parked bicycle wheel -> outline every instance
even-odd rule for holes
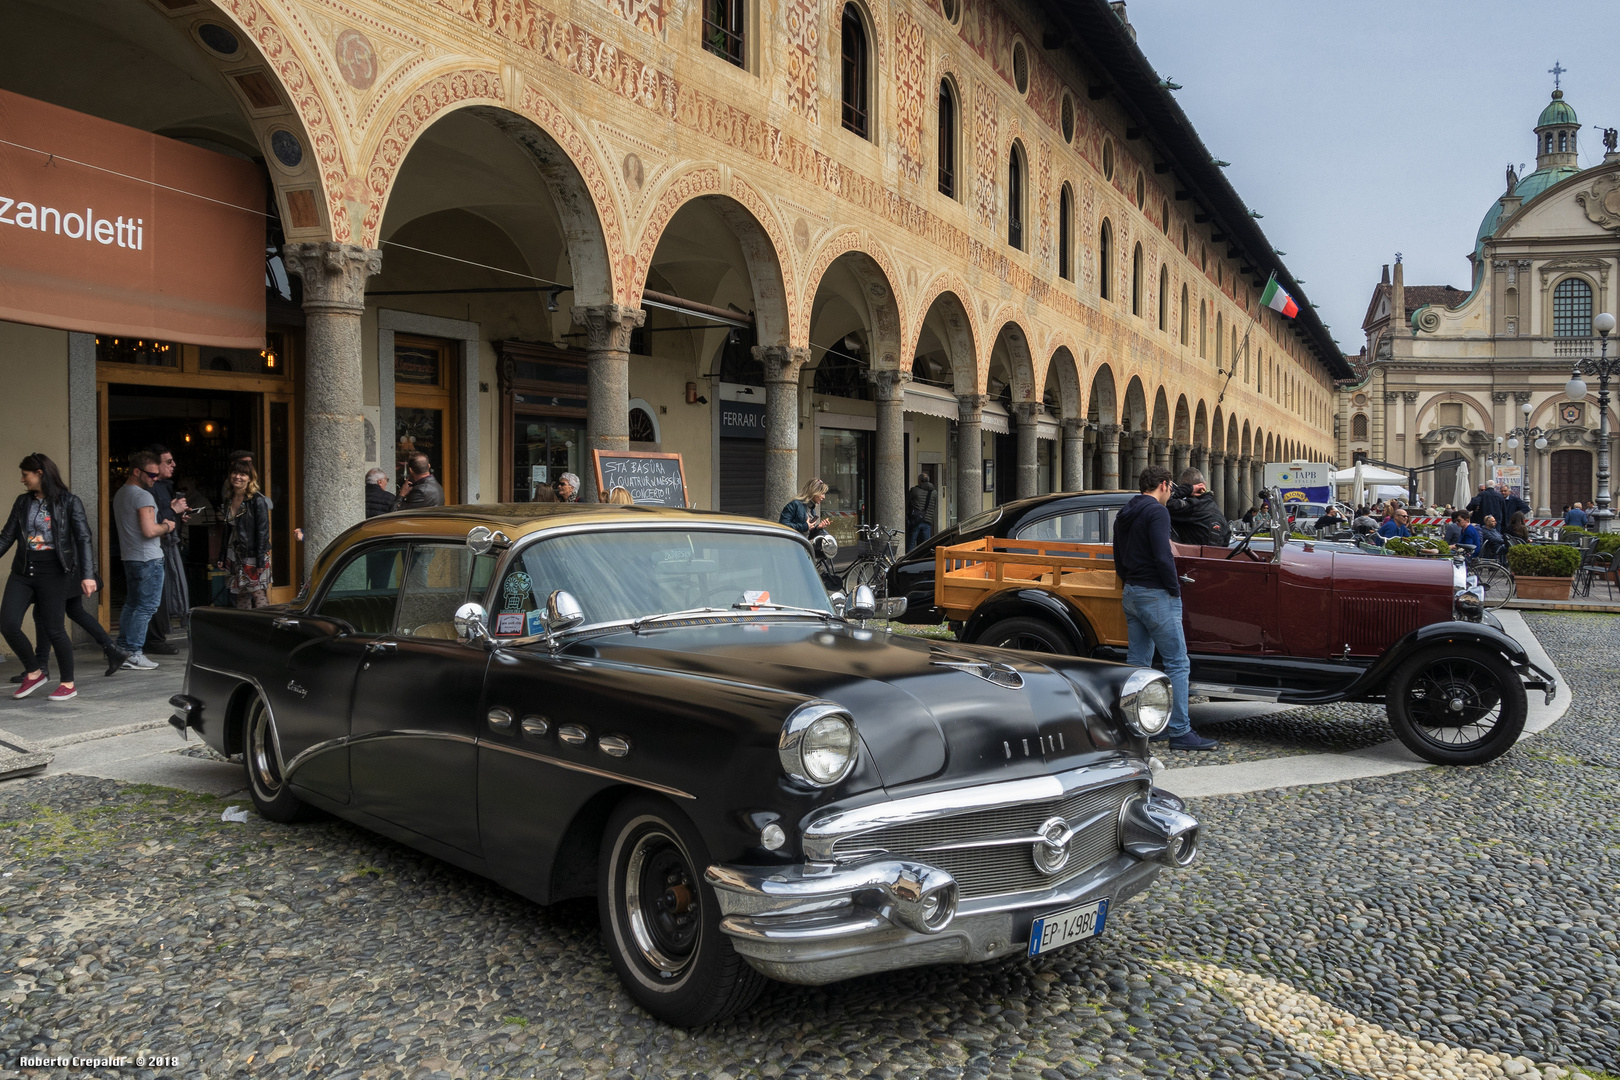
[[[887,577],[876,559],[866,558],[856,561],[846,571],[843,579],[845,591],[851,595],[857,587],[864,584],[872,589],[875,597],[880,599],[886,597]]]
[[[1469,572],[1476,576],[1485,591],[1484,603],[1487,608],[1499,608],[1515,596],[1516,588],[1514,574],[1495,560],[1479,559],[1469,564]]]

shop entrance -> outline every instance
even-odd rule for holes
[[[1564,507],[1579,501],[1586,507],[1592,504],[1592,456],[1589,451],[1578,449],[1564,449],[1552,452],[1550,460],[1550,489],[1547,504],[1554,515],[1561,515]]]
[[[452,344],[442,339],[394,336],[395,449],[396,471],[394,490],[399,491],[405,480],[409,455],[416,452],[427,454],[434,473],[444,491],[447,504],[461,501],[458,481],[456,405],[456,366]]]
[[[214,584],[209,571],[219,561],[225,528],[219,513],[231,455],[244,450],[252,452],[262,491],[272,502],[272,591],[290,596],[296,583],[297,555],[293,545],[291,504],[291,397],[251,392],[112,383],[105,386],[104,437],[108,473],[103,477],[102,544],[113,617],[125,599],[122,555],[111,519],[111,497],[127,479],[129,455],[156,444],[169,448],[176,462],[175,489],[198,511],[179,532],[192,605],[207,605],[213,601]]]
[[[583,479],[590,462],[585,454],[587,377],[583,358],[533,343],[504,341],[495,344],[502,363],[503,393],[501,490],[504,501],[529,502],[537,485],[554,483],[566,471]]]

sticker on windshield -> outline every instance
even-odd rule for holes
[[[497,614],[495,634],[502,636],[520,636],[524,633],[525,621],[524,614],[520,612],[502,612]]]
[[[531,582],[528,574],[520,571],[509,574],[503,586],[503,612],[521,612],[532,595]]]
[[[743,600],[745,604],[752,606],[756,606],[770,603],[770,595],[768,591],[764,590],[745,590],[743,593]]]
[[[531,611],[520,617],[526,617],[526,630],[528,636],[540,635],[546,632],[544,621],[544,613],[540,611]]]

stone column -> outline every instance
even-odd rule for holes
[[[1223,515],[1229,516],[1225,496],[1225,471],[1223,467],[1224,452],[1211,450],[1206,453],[1207,465],[1205,469],[1206,481],[1210,492]]]
[[[331,241],[285,244],[282,254],[287,269],[302,278],[304,318],[303,510],[300,518],[297,506],[284,508],[305,531],[302,573],[306,581],[316,558],[341,531],[364,518],[364,486],[365,458],[363,404],[362,320],[367,278],[380,272],[381,251]],[[379,436],[391,445],[392,431]]]
[[[1175,481],[1179,483],[1181,473],[1190,466],[1191,445],[1183,443],[1174,443],[1171,449],[1171,469]]]
[[[1171,465],[1170,442],[1169,438],[1153,438],[1151,442],[1152,450],[1152,463],[1169,470]]]
[[[1016,422],[1016,498],[1032,497],[1038,493],[1039,475],[1037,439],[1037,420],[1042,411],[1041,404],[1034,402],[1017,402],[1012,407]]]
[[[957,394],[959,406],[958,427],[958,521],[964,521],[984,510],[982,412],[989,399],[988,394]]]
[[[1190,456],[1189,461],[1191,466],[1197,468],[1205,477],[1206,484],[1212,484],[1213,480],[1209,473],[1209,451],[1207,447],[1200,445],[1195,445],[1190,448]]]
[[[1149,463],[1150,438],[1146,431],[1137,431],[1130,434],[1130,444],[1131,458],[1130,475],[1124,478],[1126,488],[1134,487],[1142,471]]]
[[[1405,391],[1401,393],[1402,405],[1403,447],[1402,463],[1409,467],[1413,467],[1419,463],[1419,454],[1417,449],[1416,414],[1415,405],[1419,394],[1414,391]]]
[[[1121,487],[1120,479],[1119,452],[1121,426],[1113,424],[1105,424],[1098,431],[1099,448],[1102,456],[1102,473],[1100,485],[1103,489],[1117,489]]]
[[[1257,494],[1264,486],[1264,464],[1263,460],[1256,458],[1251,467],[1251,491]]]
[[[1239,458],[1239,469],[1238,500],[1240,504],[1240,512],[1246,512],[1247,508],[1255,504],[1255,491],[1253,467],[1253,458],[1248,455],[1244,455]]]
[[[1102,489],[1102,473],[1100,465],[1099,444],[1099,434],[1097,424],[1087,420],[1082,428],[1083,454],[1083,470],[1090,487]]]
[[[1236,506],[1242,495],[1239,479],[1239,455],[1229,453],[1225,457],[1225,480],[1224,489],[1226,496],[1223,506],[1229,518],[1239,517],[1246,508]]]
[[[1082,421],[1078,419],[1065,419],[1062,424],[1062,491],[1078,491],[1085,490],[1083,465],[1084,445]]]
[[[797,494],[799,377],[810,357],[810,348],[778,345],[753,347],[753,356],[763,364],[766,387],[766,443],[765,514],[772,521]]]
[[[905,474],[904,392],[911,374],[897,370],[877,370],[869,373],[876,392],[875,486],[874,499],[875,521],[887,528],[905,532],[905,497],[909,478]],[[898,546],[903,550],[906,545],[903,539]]]
[[[642,325],[646,314],[642,309],[613,304],[586,307],[574,306],[571,320],[586,333],[587,388],[586,449],[612,452],[628,450],[628,411],[629,395],[628,362],[631,332]],[[604,494],[596,490],[596,469],[589,457],[582,461],[582,502],[599,502]]]

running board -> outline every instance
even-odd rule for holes
[[[1266,689],[1210,683],[1193,682],[1189,684],[1189,693],[1232,699],[1276,703],[1279,699],[1282,691],[1275,689]]]

